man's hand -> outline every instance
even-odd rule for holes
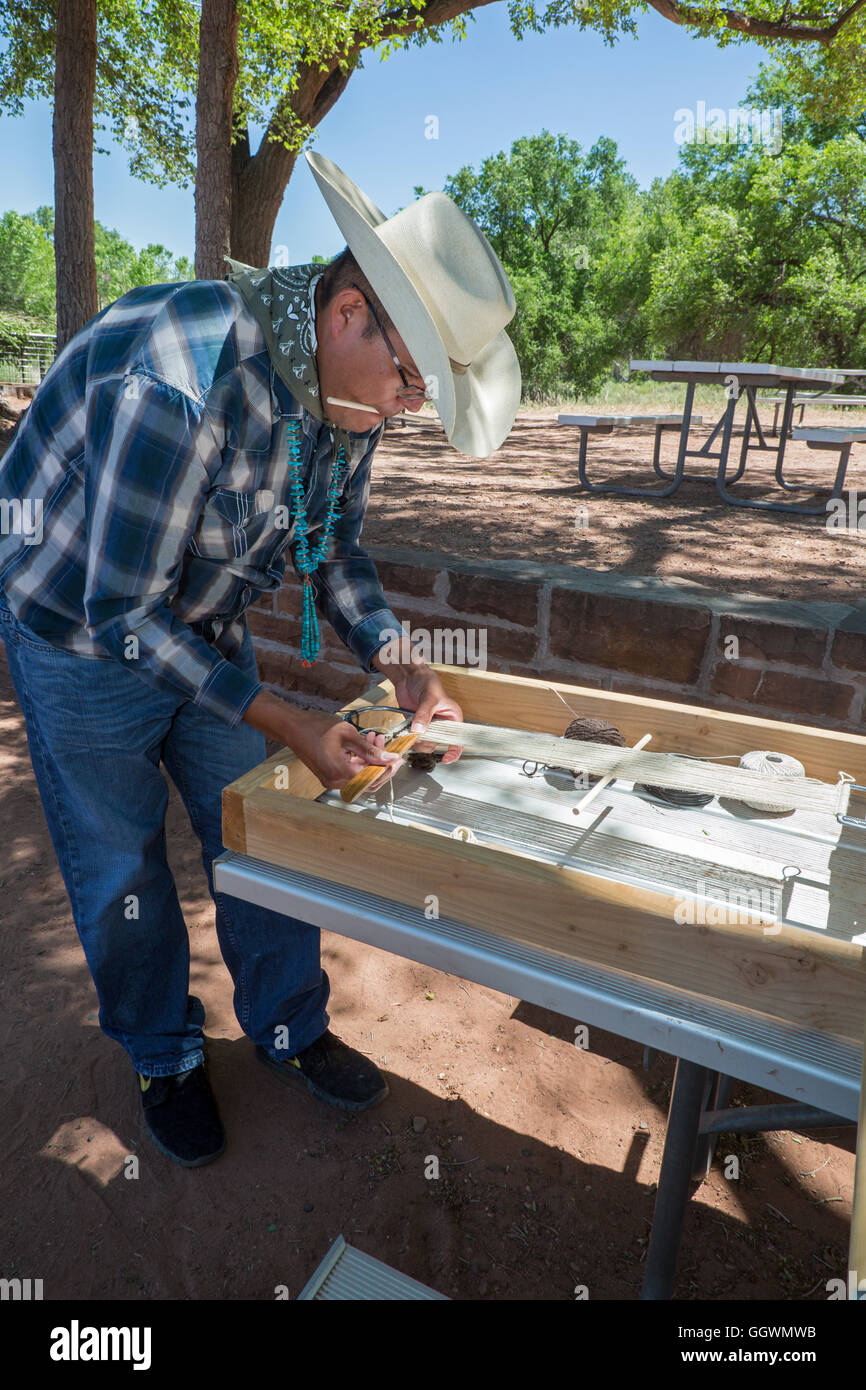
[[[388,772],[371,784],[370,791],[383,785],[403,762],[402,756],[385,751],[385,737],[381,734],[363,735],[349,723],[330,716],[307,711],[303,726],[295,733],[291,746],[298,757],[318,778],[326,788],[337,788],[343,786],[368,765],[380,765]]]
[[[394,683],[396,702],[401,708],[414,710],[415,714],[410,727],[410,733],[425,729],[433,718],[463,722],[462,710],[456,701],[447,696],[438,676],[423,663],[392,664],[380,659],[378,654],[372,658],[372,663]],[[460,757],[462,749],[456,745],[448,748],[442,760],[443,764],[454,762]],[[433,751],[441,748],[440,744],[418,742],[413,747],[418,751]]]
[[[384,735],[363,735],[349,723],[320,712],[298,710],[266,691],[260,691],[244,714],[244,720],[275,740],[288,746],[326,788],[338,788],[345,785],[359,772],[369,765],[381,765],[384,773],[372,786],[377,788],[385,783],[403,762],[401,756],[384,751]]]

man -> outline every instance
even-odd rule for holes
[[[338,787],[371,763],[386,781],[401,761],[336,717],[296,709],[262,687],[243,613],[260,592],[280,588],[288,547],[303,584],[303,654],[312,663],[318,647],[317,612],[328,620],[364,670],[392,678],[400,706],[416,711],[413,728],[462,714],[427,666],[390,664],[386,636],[399,626],[359,540],[369,494],[372,458],[386,418],[432,397],[451,443],[475,458],[500,447],[519,403],[520,375],[505,329],[516,307],[505,273],[481,231],[442,193],[429,194],[388,220],[331,160],[306,156],[348,245],[332,264],[254,270],[236,266],[228,280],[144,287],[131,292],[98,314],[64,349],[43,382],[0,469],[0,497],[41,502],[40,535],[0,535],[0,623],[44,810],[100,1005],[99,1026],[126,1049],[138,1074],[146,1125],[160,1150],[187,1167],[209,1162],[226,1142],[204,1065],[202,1003],[189,993],[189,940],[165,852],[166,769],[177,786],[202,846],[221,951],[233,978],[235,1011],[260,1060],[328,1103],[356,1111],[378,1103],[389,1090],[378,1068],[327,1030],[328,977],[320,968],[318,928],[213,891],[211,864],[222,851],[221,790],[265,757],[264,734],[291,748],[327,787]]]

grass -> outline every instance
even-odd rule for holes
[[[686,383],[666,383],[650,381],[610,381],[592,395],[565,395],[548,398],[542,403],[527,403],[522,407],[552,414],[557,411],[592,414],[680,414],[684,408]],[[821,406],[816,403],[805,407],[804,422],[829,425],[866,423],[866,408]],[[694,411],[704,416],[704,423],[713,425],[722,415],[726,402],[724,385],[699,385],[695,389]],[[761,420],[768,427],[773,423],[773,409],[766,397],[780,393],[774,390],[758,393]],[[736,417],[738,426],[742,420],[744,407],[740,407]],[[794,411],[794,425],[799,423],[799,407]],[[866,395],[866,390],[859,388],[856,394]]]

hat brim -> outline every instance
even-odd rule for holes
[[[521,378],[516,351],[504,330],[497,334],[463,373],[455,373],[436,324],[403,266],[375,230],[389,218],[330,160],[318,153],[307,151],[305,155],[323,196],[352,253],[383,304],[429,387],[434,404],[450,444],[470,457],[484,457],[496,450],[511,430],[520,400]]]

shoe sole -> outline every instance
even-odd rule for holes
[[[225,1138],[221,1148],[211,1154],[194,1159],[185,1159],[172,1152],[147,1129],[148,1137],[153,1145],[163,1154],[179,1165],[189,1168],[203,1166],[215,1160],[225,1151],[226,1145]]]
[[[325,1091],[308,1078],[299,1069],[294,1068],[290,1071],[266,1053],[260,1053],[257,1049],[256,1058],[270,1069],[288,1085],[302,1083],[312,1095],[327,1104],[345,1110],[355,1112],[366,1110],[378,1104],[388,1096],[390,1089],[388,1083],[384,1083],[383,1090],[374,1097],[365,1101],[351,1101],[336,1097]]]

